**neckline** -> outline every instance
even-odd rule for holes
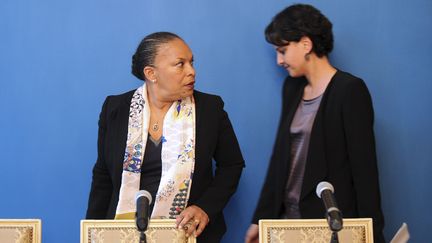
[[[155,146],[159,146],[160,142],[161,144],[162,138],[164,136],[162,136],[158,139],[153,138],[149,132],[148,137],[148,138]]]
[[[309,103],[319,99],[322,97],[325,91],[318,96],[311,99],[303,99],[302,97],[302,101],[305,102]]]

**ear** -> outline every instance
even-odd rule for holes
[[[150,66],[146,66],[145,68],[144,66],[143,72],[146,80],[155,80],[156,78],[155,72],[154,68]]]
[[[304,49],[305,53],[311,53],[313,48],[313,43],[309,37],[305,36],[301,38],[300,41],[301,44]]]

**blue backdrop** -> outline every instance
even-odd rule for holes
[[[106,95],[123,93],[142,84],[130,74],[131,55],[142,37],[152,32],[164,30],[176,32],[188,42],[194,52],[197,72],[197,89],[222,96],[238,137],[247,164],[238,191],[225,209],[229,230],[223,242],[241,242],[248,226],[263,180],[272,148],[280,113],[281,85],[286,73],[275,65],[275,51],[264,41],[263,30],[273,16],[292,1],[269,0],[205,1],[132,0],[128,1],[100,0],[57,1],[1,0],[0,5],[0,164],[0,218],[41,218],[43,222],[43,242],[79,242],[79,222],[85,215],[91,177],[91,169],[96,158],[97,121],[101,106]],[[315,5],[334,22],[335,48],[330,58],[337,67],[361,77],[365,80],[373,96],[376,118],[375,124],[383,205],[386,221],[385,235],[389,239],[403,222],[407,222],[414,242],[423,242],[432,227],[430,205],[432,198],[431,181],[432,164],[431,99],[432,35],[430,28],[432,21],[432,1],[428,0],[370,0],[356,1],[334,0],[330,1],[305,1]]]

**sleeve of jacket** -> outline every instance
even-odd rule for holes
[[[99,120],[98,139],[97,145],[98,151],[97,160],[93,168],[93,172],[91,188],[86,216],[87,219],[105,219],[108,209],[113,189],[111,178],[105,162],[104,154],[105,137],[107,126],[106,122],[108,106],[109,106],[109,98],[108,96],[103,105]]]
[[[353,181],[356,192],[358,211],[360,217],[372,217],[374,222],[374,234],[375,242],[384,242],[382,231],[384,226],[384,220],[381,208],[381,204],[376,154],[373,128],[374,112],[371,97],[367,88],[362,80],[358,79],[350,84],[344,100],[343,111],[344,126],[346,137],[348,154],[353,177]]]
[[[217,96],[217,106],[215,110],[218,112],[218,136],[217,143],[213,157],[216,162],[215,175],[210,185],[199,199],[194,204],[201,208],[208,214],[210,221],[221,212],[237,188],[243,168],[245,165],[237,139],[227,113],[223,108],[224,104],[221,98]]]

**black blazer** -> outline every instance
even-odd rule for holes
[[[236,190],[244,164],[238,142],[227,114],[223,108],[224,103],[220,97],[195,91],[194,95],[196,108],[196,133],[195,166],[190,195],[188,205],[196,205],[202,209],[208,214],[210,221],[203,233],[198,238],[198,242],[219,242],[226,230],[226,226],[222,212],[229,199]],[[103,106],[99,121],[98,146],[98,157],[93,169],[93,177],[86,219],[114,219],[121,183],[122,167],[127,137],[130,102],[134,91],[120,95],[107,97]],[[213,175],[213,158],[217,163]]]
[[[328,181],[334,186],[337,203],[345,218],[368,217],[373,217],[375,242],[384,242],[382,231],[384,223],[381,207],[377,165],[373,127],[373,110],[371,98],[368,89],[362,80],[345,72],[337,71],[328,86],[324,94],[315,118],[311,133],[310,142],[299,204],[300,211],[302,218],[324,218],[324,209],[322,201],[316,196],[315,189],[318,183],[322,181]],[[307,83],[306,78],[292,78],[288,77],[284,83],[282,113],[276,140],[266,178],[252,222],[257,223],[259,219],[278,219],[283,211],[283,200],[290,164],[290,126],[297,108],[302,98],[304,88]]]

